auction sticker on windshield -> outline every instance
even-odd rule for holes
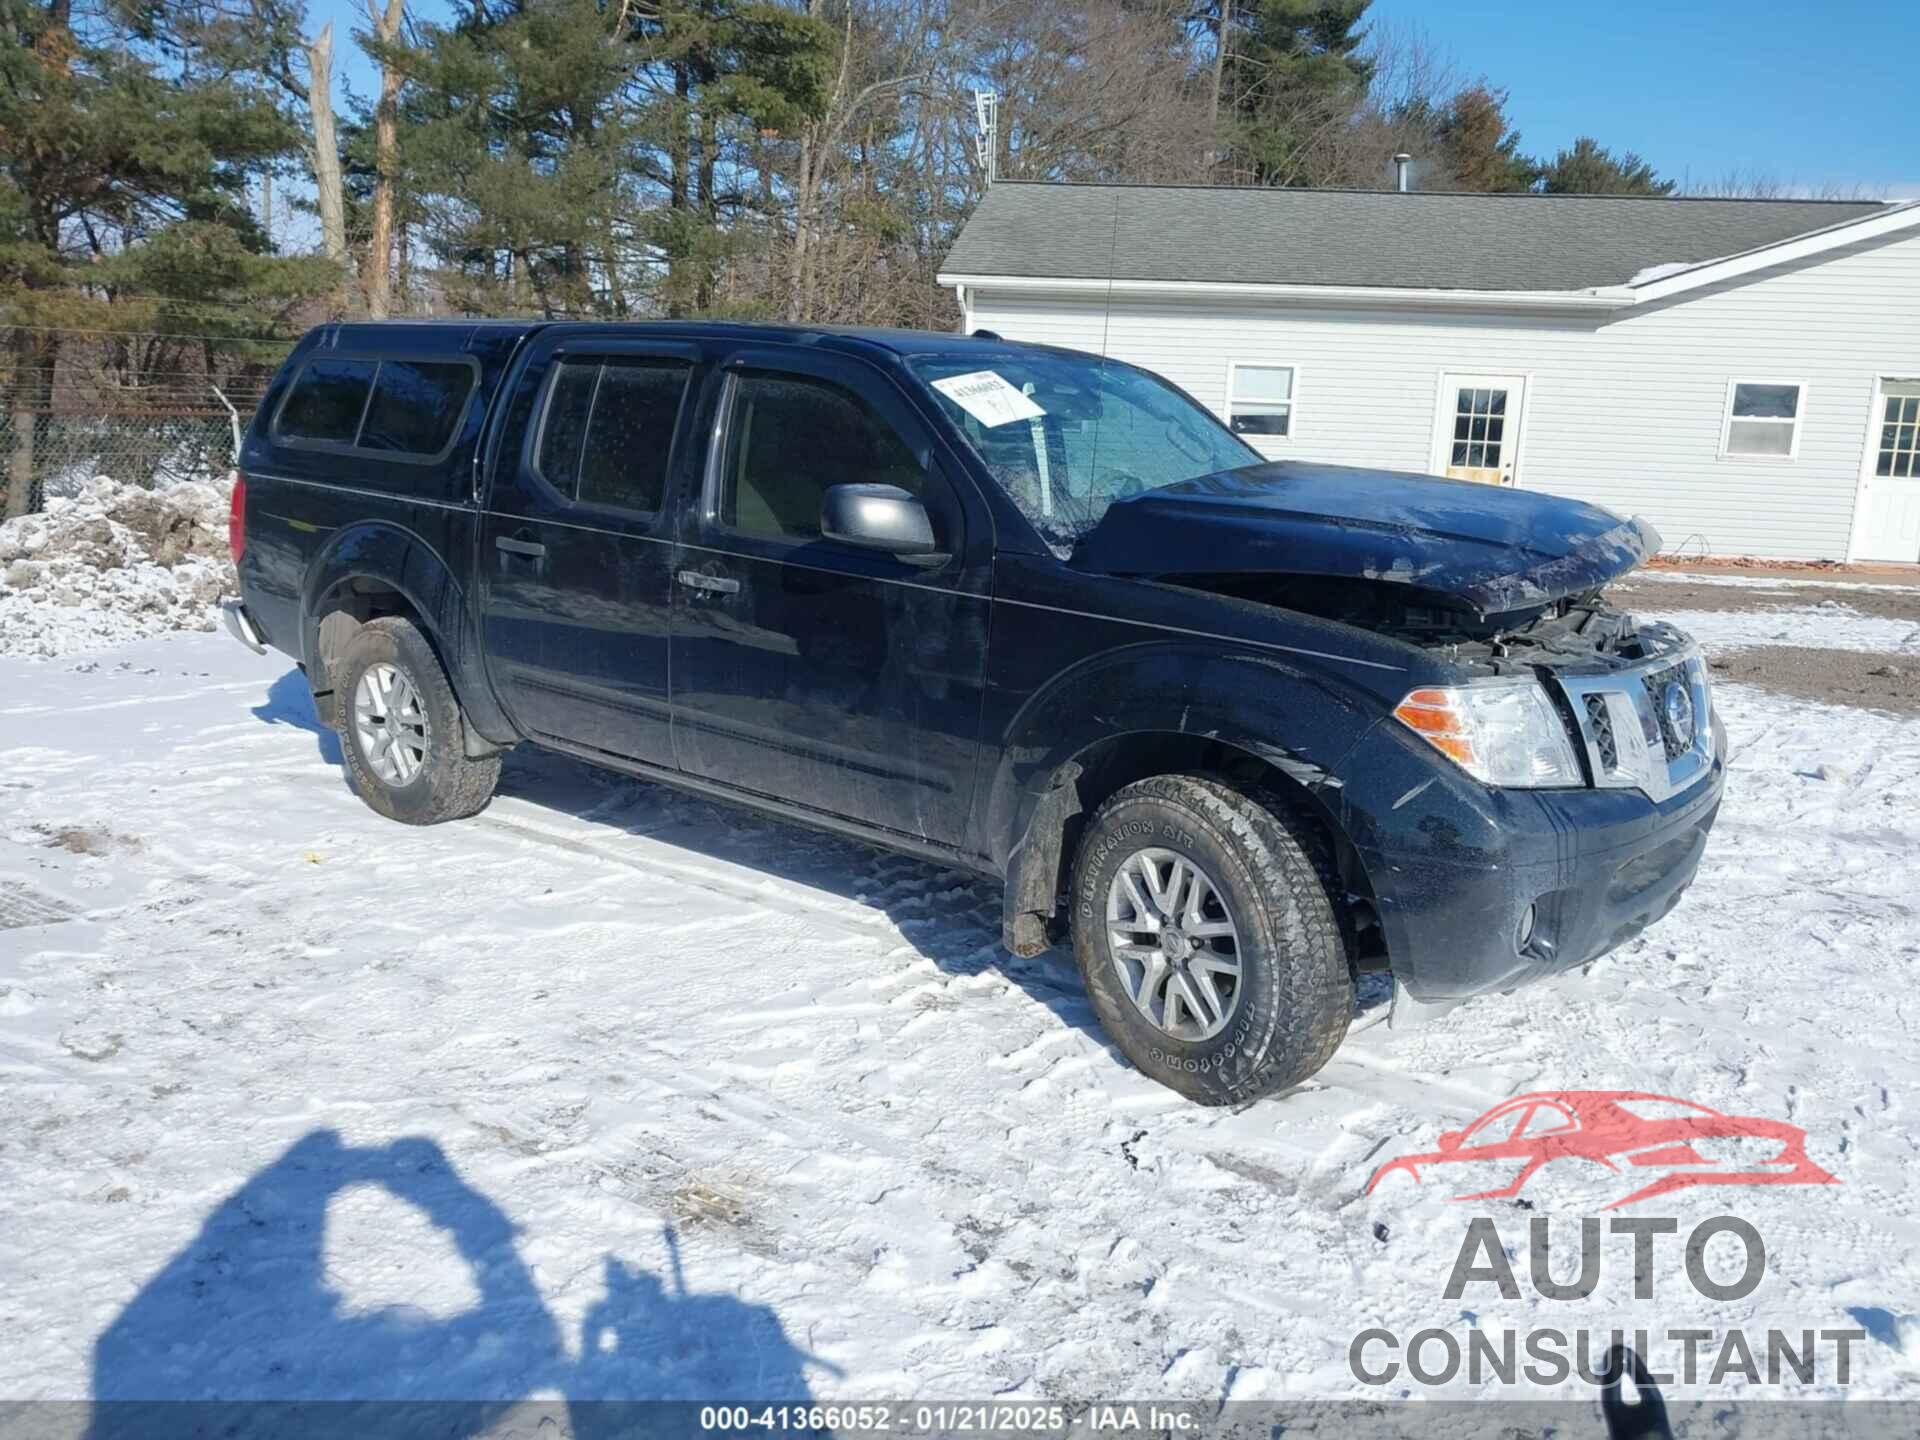
[[[932,386],[958,404],[988,428],[994,428],[1020,420],[1029,420],[1042,417],[1046,412],[996,371],[986,370],[931,381]]]

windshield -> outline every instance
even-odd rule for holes
[[[1155,376],[1127,365],[1093,358],[1035,353],[984,364],[945,357],[921,357],[910,362],[1000,484],[1049,544],[1065,551],[1100,521],[1113,501],[1195,477],[1260,462],[1261,456],[1223,427],[1212,414]]]

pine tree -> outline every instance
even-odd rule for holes
[[[1510,127],[1505,111],[1506,94],[1479,83],[1457,93],[1434,121],[1433,130],[1438,160],[1450,188],[1475,192],[1517,192],[1532,189],[1539,178],[1539,166],[1519,152],[1520,134]]]
[[[1340,131],[1367,87],[1373,68],[1361,52],[1367,33],[1360,25],[1371,0],[1201,0],[1199,21],[1214,37],[1220,149],[1229,177],[1262,184],[1305,185],[1339,182]]]
[[[403,101],[402,165],[422,199],[431,247],[459,275],[457,302],[477,308],[530,309],[552,314],[623,314],[645,306],[679,315],[716,308],[716,274],[748,230],[736,223],[756,188],[728,158],[759,133],[791,129],[819,112],[825,100],[834,39],[831,30],[806,12],[764,0],[665,0],[657,5],[609,7],[594,0],[515,0],[505,5],[466,0],[467,8],[452,27],[426,27],[407,63],[409,82]]]
[[[1676,190],[1676,181],[1659,179],[1650,163],[1630,151],[1617,157],[1591,137],[1581,136],[1570,149],[1560,151],[1551,164],[1542,166],[1541,189],[1547,193],[1664,196]]]
[[[195,353],[203,363],[220,351],[245,351],[267,333],[290,302],[326,289],[332,271],[325,261],[275,258],[246,205],[247,178],[297,150],[299,138],[247,67],[256,56],[247,27],[214,27],[158,2],[125,12],[91,9],[77,16],[69,0],[0,0],[0,304],[8,324],[12,429],[7,513],[20,513],[29,502],[36,440],[50,408],[63,328],[128,336],[117,357],[134,383]]]

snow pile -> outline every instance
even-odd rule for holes
[[[236,586],[227,547],[228,487],[195,481],[152,492],[99,476],[70,497],[50,499],[46,511],[0,524],[0,654],[48,657],[90,653],[167,630],[214,629],[216,601]]]

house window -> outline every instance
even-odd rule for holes
[[[1238,435],[1286,437],[1290,435],[1295,375],[1294,368],[1243,364],[1230,365],[1228,405],[1228,422],[1231,430]]]
[[[1738,382],[1730,383],[1722,446],[1722,456],[1787,459],[1797,454],[1798,428],[1803,389],[1798,383]]]

